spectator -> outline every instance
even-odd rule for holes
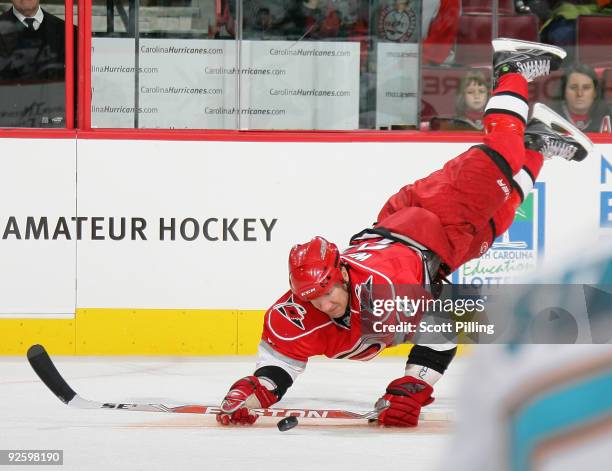
[[[319,39],[334,38],[338,36],[340,28],[340,18],[331,0],[304,0],[299,2],[292,17],[296,26],[296,32],[299,36],[298,40],[304,38],[313,39]]]
[[[478,71],[470,71],[464,75],[459,84],[455,106],[456,113],[454,117],[440,116],[432,116],[427,123],[427,116],[431,116],[422,111],[422,116],[424,119],[421,123],[420,130],[445,131],[482,131],[485,106],[489,97],[489,85],[488,81],[483,73]]]
[[[460,0],[430,0],[423,2],[422,21],[422,62],[425,64],[439,64],[444,63],[450,60],[454,57],[453,48],[454,47],[459,26],[460,9]]]
[[[470,124],[476,129],[483,130],[483,121],[484,111],[489,95],[489,87],[486,77],[480,72],[468,72],[463,78],[460,83],[456,101],[456,118],[464,120]]]
[[[269,39],[284,40],[294,35],[295,26],[291,17],[293,2],[290,0],[243,0],[243,39]]]
[[[338,0],[333,3],[340,18],[340,29],[339,36],[364,41],[367,49],[367,40],[369,33],[369,4],[367,0]]]
[[[340,19],[340,28],[337,37],[346,38],[351,41],[360,41],[360,70],[362,74],[367,73],[368,48],[370,40],[369,23],[369,5],[367,0],[335,0],[334,6]]]
[[[2,83],[2,96],[0,107],[0,124],[6,126],[49,127],[65,127],[64,85],[65,81],[65,22],[41,8],[38,0],[12,0],[13,7],[0,15],[0,83]]]
[[[0,80],[64,80],[65,52],[64,44],[65,40],[64,21],[45,11],[39,5],[39,0],[12,0],[13,7],[0,15]]]
[[[242,15],[243,19],[242,30],[243,39],[270,39],[283,40],[324,39],[338,36],[340,28],[340,18],[331,0],[242,0]],[[236,36],[236,0],[221,0],[220,7],[214,27],[209,28],[209,37],[217,39]]]
[[[562,79],[560,88],[559,101],[551,107],[572,122],[581,130],[587,132],[611,132],[611,113],[609,108],[602,97],[602,87],[596,74],[591,67],[581,64],[574,64],[567,72]]]
[[[218,39],[235,38],[235,26],[236,8],[235,1],[226,0],[222,0],[216,4],[216,9],[215,13],[216,17],[214,25],[209,25],[208,32],[208,37],[212,39]]]
[[[581,15],[606,14],[612,15],[612,4],[611,0],[530,0],[527,4],[532,12],[536,14],[543,23],[540,33],[541,41],[563,47],[568,51],[568,57],[565,62],[570,64],[575,53],[577,17]]]

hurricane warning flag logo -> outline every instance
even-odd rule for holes
[[[534,202],[538,197],[539,191],[530,193],[525,201],[516,211],[514,222],[506,232],[496,239],[492,246],[493,249],[533,250],[536,246],[539,240],[539,228],[540,222],[537,217],[537,212],[534,206]]]
[[[306,330],[305,329],[303,321],[306,313],[306,309],[302,306],[294,302],[293,303],[291,298],[288,302],[276,304],[273,308],[277,311],[284,317],[290,321],[302,330]]]

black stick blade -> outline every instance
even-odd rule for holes
[[[56,368],[48,354],[42,345],[37,344],[32,346],[28,349],[27,356],[29,362],[33,369],[46,386],[63,402],[67,404],[76,396],[76,392],[68,385]]]

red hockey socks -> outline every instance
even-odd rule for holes
[[[485,111],[484,126],[486,134],[484,144],[501,155],[511,168],[513,175],[517,173],[524,163],[525,155],[523,137],[529,110],[527,99],[528,94],[527,83],[523,76],[517,73],[509,73],[501,77],[497,86],[487,104]]]

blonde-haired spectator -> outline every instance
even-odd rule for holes
[[[472,72],[468,72],[462,79],[460,83],[456,101],[456,118],[464,120],[468,122],[475,128],[481,130],[483,129],[483,119],[485,106],[489,97],[489,83],[483,73],[476,71]]]

